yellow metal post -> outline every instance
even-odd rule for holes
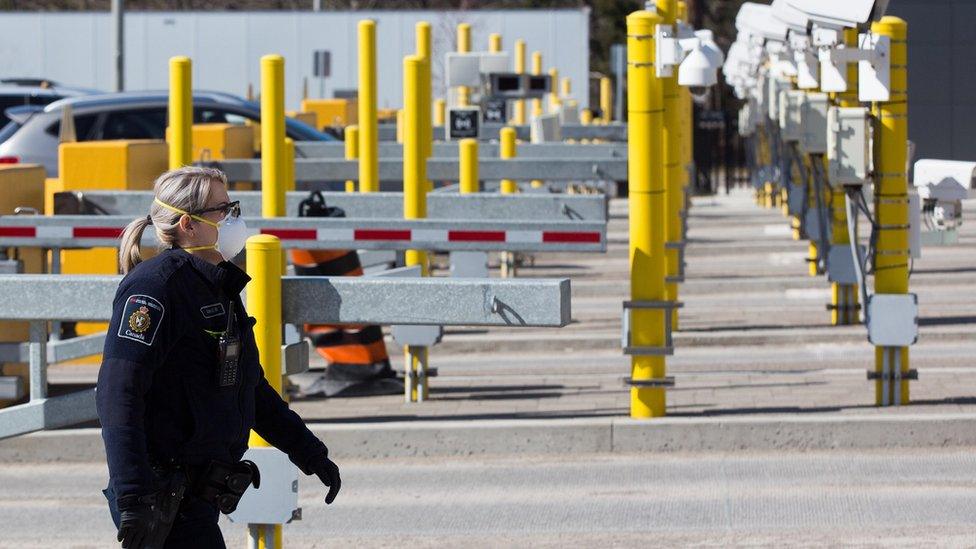
[[[169,124],[170,130],[169,153],[169,170],[175,169],[192,163],[192,67],[190,58],[183,56],[171,57],[169,63],[170,79],[169,102]]]
[[[475,139],[467,138],[459,141],[460,179],[459,192],[463,194],[480,192],[480,185],[478,173],[478,141]]]
[[[377,115],[377,79],[376,56],[376,22],[371,20],[361,20],[358,27],[359,69],[358,110],[359,142],[359,192],[379,192],[378,124]]]
[[[457,53],[471,53],[471,25],[467,23],[461,23],[456,26]],[[470,103],[470,89],[466,86],[459,86],[457,89],[457,106],[468,106]]]
[[[526,55],[526,44],[524,40],[520,39],[515,41],[514,50],[514,71],[519,74],[525,73]],[[524,100],[516,100],[514,103],[514,110],[512,123],[516,125],[523,125],[527,123],[526,116],[526,106]]]
[[[500,53],[503,51],[502,46],[502,35],[498,33],[493,33],[489,35],[489,44],[488,51],[492,53]]]
[[[680,270],[680,248],[682,244],[682,225],[680,213],[684,205],[684,192],[682,179],[681,138],[680,134],[681,122],[681,109],[676,69],[672,76],[662,79],[663,91],[664,124],[663,141],[664,182],[667,207],[667,214],[664,222],[666,243],[667,273],[668,277],[678,277]],[[657,12],[663,19],[663,24],[674,25],[676,20],[677,4],[675,0],[656,0]],[[667,301],[678,302],[679,287],[675,278],[666,283]],[[671,313],[672,329],[678,330],[678,309],[673,309]]]
[[[283,185],[286,193],[296,189],[295,176],[295,143],[291,138],[285,137],[284,142],[284,168]]]
[[[517,153],[516,134],[516,130],[511,127],[505,127],[500,130],[500,148],[499,153],[501,159],[511,159],[516,157]],[[500,265],[500,273],[503,278],[515,277],[516,273],[516,258],[514,253],[505,251],[499,253]],[[504,179],[500,181],[500,192],[504,194],[511,194],[519,192],[517,184],[514,180]],[[541,186],[542,181],[532,181],[533,186]]]
[[[630,298],[636,302],[666,302],[665,274],[664,221],[666,208],[662,173],[663,169],[662,122],[663,96],[662,81],[655,76],[653,65],[655,55],[654,28],[663,21],[658,14],[647,11],[637,11],[627,16],[628,106],[628,134],[629,226]],[[663,348],[667,343],[665,308],[636,308],[625,312],[630,314],[630,346]],[[665,415],[666,395],[663,386],[643,386],[636,384],[631,386],[631,418],[661,417]],[[631,356],[631,379],[636,382],[665,379],[665,356],[644,354]]]
[[[874,291],[878,294],[907,294],[909,289],[909,202],[906,169],[908,123],[907,38],[907,23],[899,17],[886,16],[871,26],[872,32],[890,38],[890,101],[874,103],[872,111],[877,121],[875,133],[875,212],[878,234],[875,253]],[[909,370],[909,347],[875,347],[876,371],[881,374],[886,363],[890,372],[901,371],[900,379],[885,384],[881,379],[876,381],[876,402],[879,406],[885,401],[903,405],[909,403],[910,395],[907,377]],[[891,388],[891,395],[882,394],[883,385]]]
[[[572,86],[570,77],[562,77],[561,81],[560,94],[563,99],[569,99],[572,95]]]
[[[432,108],[432,86],[431,61],[432,49],[431,24],[426,21],[420,21],[415,26],[416,55],[422,58],[423,62],[419,85],[421,111],[419,115],[419,121],[421,129],[421,137],[424,159],[432,157],[433,139]],[[431,181],[425,180],[426,191],[432,190],[433,186]]]
[[[282,248],[278,238],[270,235],[257,235],[249,238],[246,243],[246,270],[251,279],[246,288],[248,313],[256,320],[254,327],[254,337],[264,375],[268,382],[278,393],[282,395],[281,351],[282,339],[281,288],[282,266]],[[249,536],[254,543],[263,544],[258,546],[281,548],[282,544],[281,524],[263,524],[261,525],[249,525]],[[270,444],[255,432],[251,430],[248,443],[249,447],[270,447]],[[270,546],[263,541],[269,536],[274,541]]]
[[[846,325],[859,323],[858,307],[859,301],[859,292],[856,284],[850,285],[831,283],[831,325]],[[832,244],[844,246],[849,246],[850,242],[847,225],[847,217],[845,193],[840,190],[831,191]],[[858,66],[852,62],[847,68],[848,91],[835,94],[834,99],[839,107],[859,107],[858,91]],[[854,29],[845,29],[844,34],[845,46],[857,47],[858,30]]]
[[[262,217],[276,217],[285,215],[286,171],[285,129],[284,98],[284,58],[279,55],[266,55],[261,58],[261,121],[262,143],[261,151],[262,181]]]
[[[443,127],[446,121],[446,100],[441,98],[437,98],[434,103],[434,108],[433,125],[439,127]]]
[[[559,95],[559,71],[554,67],[549,69],[548,73],[550,77],[552,90],[549,96],[549,112],[553,113],[557,112],[561,106],[561,99]]]
[[[404,219],[426,219],[426,159],[424,152],[421,117],[423,112],[422,102],[421,81],[423,77],[425,60],[416,54],[404,57],[403,64],[404,129],[403,162]],[[427,349],[423,347],[408,347],[405,351],[405,366],[410,382],[410,372],[414,373],[413,379],[418,380],[418,385],[408,384],[411,401],[424,401],[427,395],[426,372]],[[424,276],[429,274],[429,269],[426,252],[419,250],[407,250],[405,260],[407,266],[420,265]]]
[[[601,77],[600,82],[600,98],[601,120],[608,125],[612,120],[612,98],[613,92],[611,79],[608,77]]]
[[[542,62],[542,53],[536,50],[532,55],[532,75],[543,75]],[[543,101],[541,98],[532,99],[532,118],[537,117],[543,114]]]
[[[357,125],[353,125],[345,127],[345,160],[356,160],[359,156],[359,130]],[[356,181],[352,180],[346,180],[345,185],[346,192],[356,192]]]
[[[580,113],[580,121],[582,125],[591,125],[594,119],[593,112],[589,109],[582,109]],[[586,142],[589,141],[585,139],[582,141]]]

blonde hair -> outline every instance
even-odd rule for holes
[[[227,184],[226,175],[218,169],[187,166],[163,173],[154,181],[154,194],[155,198],[171,206],[188,212],[192,212],[204,209],[210,198],[214,183]],[[142,261],[139,244],[146,228],[152,224],[161,248],[172,248],[176,243],[178,222],[183,214],[170,210],[153,201],[147,216],[136,219],[129,224],[122,233],[119,254],[119,265],[122,273],[126,274]]]

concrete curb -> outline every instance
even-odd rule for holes
[[[612,418],[440,421],[372,423],[312,424],[312,430],[328,444],[334,456],[350,459],[380,459],[385,458],[587,454],[606,453],[718,452],[751,451],[960,447],[976,445],[976,414],[923,414],[895,413],[891,415],[847,415],[835,414],[811,416],[777,415],[744,417],[666,418],[650,421]],[[99,429],[88,428],[43,432],[0,441],[0,463],[87,462],[104,461],[104,454]]]

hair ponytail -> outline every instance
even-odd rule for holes
[[[144,230],[152,224],[151,218],[147,216],[136,219],[128,224],[121,236],[121,240],[119,252],[119,264],[122,274],[126,274],[138,264],[142,261],[140,246]]]

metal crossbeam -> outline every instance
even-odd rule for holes
[[[533,194],[509,195],[494,193],[459,194],[455,193],[428,193],[427,205],[428,219],[500,220],[529,220],[545,221],[578,220],[602,221],[608,218],[608,201],[605,195]],[[152,191],[79,191],[56,193],[54,200],[55,214],[102,213],[110,215],[140,216],[148,213],[153,197]],[[366,193],[322,192],[326,205],[340,207],[349,218],[374,219],[396,219],[403,217],[403,194],[398,192]],[[230,193],[231,200],[239,200],[245,215],[261,212],[261,191],[235,191]],[[297,215],[300,202],[309,196],[309,192],[288,192],[286,199],[286,211],[291,215]]]
[[[515,158],[511,159],[480,159],[479,164],[479,177],[483,180],[508,180],[577,181],[602,180],[623,181],[627,178],[627,158],[581,158],[559,159]],[[295,159],[295,182],[306,182],[358,180],[359,160],[328,159]],[[242,160],[229,160],[203,163],[218,168],[226,173],[230,181],[261,181],[261,160]],[[459,177],[459,159],[432,158],[427,161],[427,178],[434,181],[453,181]],[[379,177],[381,181],[402,181],[402,158],[384,158],[379,160]]]
[[[627,143],[610,143],[586,144],[554,142],[555,143],[522,143],[518,145],[518,158],[547,158],[570,159],[579,157],[586,158],[627,158]],[[341,142],[306,141],[295,143],[296,158],[345,159],[345,144]],[[458,158],[458,144],[453,142],[434,142],[432,158]],[[379,158],[402,158],[403,144],[382,141],[379,145]],[[483,159],[499,158],[499,143],[483,142],[479,144],[479,156]]]
[[[593,125],[569,124],[560,126],[560,131],[562,139],[598,139],[623,142],[627,140],[627,124],[616,123],[608,125]],[[507,126],[500,124],[483,124],[480,130],[480,140],[497,140],[501,129]],[[392,124],[384,124],[379,126],[379,141],[396,141],[396,127]],[[518,139],[525,141],[530,140],[530,128],[527,124],[518,126],[513,126],[516,130]],[[436,139],[442,139],[445,134],[444,128],[439,126],[433,129],[433,134]]]
[[[97,419],[94,389],[87,389],[56,397],[33,399],[27,403],[0,410],[0,439],[36,431],[59,428]]]
[[[373,249],[394,250],[417,249],[446,251],[602,252],[606,250],[606,223],[585,221],[567,222],[540,222],[441,220],[378,220],[347,218],[245,218],[251,234],[269,234],[281,238],[283,248]],[[123,229],[132,220],[131,216],[0,216],[0,247],[73,248],[117,247]],[[142,245],[157,245],[154,230],[143,234]]]
[[[98,354],[102,352],[104,341],[104,333],[97,333],[64,340],[46,342],[47,363],[57,363]],[[29,343],[9,342],[11,343],[0,343],[0,363],[9,362],[15,362],[28,363],[30,358]]]
[[[497,326],[562,327],[570,322],[570,283],[568,279],[540,279],[506,280],[491,279],[332,277],[282,277],[282,320],[287,323],[356,324],[436,324],[448,326]],[[110,318],[113,299],[121,276],[51,275],[0,275],[0,320],[53,320],[104,321]]]

